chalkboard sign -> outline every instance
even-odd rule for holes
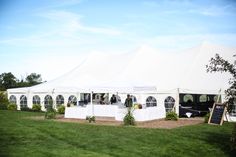
[[[219,103],[215,103],[213,106],[209,119],[208,123],[211,124],[215,124],[222,125],[224,116],[225,115],[226,105],[221,104]]]

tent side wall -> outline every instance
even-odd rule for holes
[[[138,102],[133,102],[136,103],[141,104],[146,107],[147,100],[149,97],[153,97],[156,101],[156,106],[152,107],[147,107],[149,111],[150,112],[147,113],[147,112],[143,110],[142,116],[138,113],[134,113],[138,116],[139,121],[156,119],[163,118],[164,118],[166,113],[165,109],[165,105],[164,103],[166,98],[169,96],[173,97],[175,99],[176,94],[174,93],[166,94],[168,93],[163,94],[151,93],[128,93],[136,97],[137,101]],[[8,98],[13,95],[16,97],[17,109],[20,110],[20,99],[22,95],[25,95],[27,99],[27,106],[32,109],[33,103],[33,96],[38,95],[40,99],[40,103],[42,107],[42,110],[45,110],[44,100],[47,95],[50,95],[52,98],[54,103],[54,107],[56,107],[56,98],[58,95],[62,95],[64,99],[64,105],[66,105],[70,96],[72,96],[72,95],[76,97],[78,102],[80,99],[80,93],[78,92],[71,93],[63,92],[53,92],[55,93],[49,92],[32,92],[18,91],[14,91],[8,90]],[[118,93],[121,99],[121,102],[123,105],[127,96],[127,93]],[[102,107],[110,106],[111,105],[98,105]],[[116,93],[109,93],[109,97],[113,94],[118,94]],[[148,114],[152,114],[151,113],[155,114],[153,116],[149,115],[148,117]],[[91,114],[88,111],[87,114]],[[102,113],[99,113],[100,117]],[[104,115],[106,115],[105,112]]]

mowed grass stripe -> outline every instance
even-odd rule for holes
[[[4,111],[0,111],[0,156],[69,156],[92,156],[107,157],[112,156],[117,157],[126,156],[130,157],[135,156],[175,156],[179,157],[188,156],[194,157],[205,156],[233,156],[234,152],[230,152],[229,143],[230,135],[233,127],[233,123],[226,123],[222,126],[215,126],[204,124],[183,127],[169,130],[167,129],[150,129],[131,127],[109,126],[102,126],[86,124],[57,122],[50,120],[34,120],[26,117],[43,115],[43,113]]]

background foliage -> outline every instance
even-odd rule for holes
[[[231,63],[220,56],[218,55],[220,54],[216,54],[214,58],[211,58],[210,63],[211,64],[207,65],[206,64],[207,72],[226,72],[230,74],[231,76],[231,78],[229,78],[229,83],[230,87],[225,91],[226,97],[226,102],[228,105],[228,112],[231,113],[236,114],[233,110],[236,109],[236,61],[235,59],[233,63]],[[235,149],[236,151],[236,122],[232,132],[231,139],[231,149]],[[235,57],[236,57],[236,55],[232,56]]]
[[[233,63],[231,63],[223,58],[218,54],[216,54],[215,57],[210,59],[210,61],[209,65],[206,65],[207,71],[208,72],[226,72],[230,74],[232,76],[230,77],[228,82],[230,86],[225,92],[226,94],[226,102],[227,102],[229,106],[229,111],[235,105],[236,101],[236,61],[235,59]],[[236,57],[236,55],[232,56],[235,57]]]
[[[6,73],[4,73],[0,74],[0,91],[5,91],[7,89],[12,88],[23,87],[27,87],[35,85],[42,83],[42,79],[40,74],[32,73],[29,75],[27,75],[25,79],[21,79],[21,80],[18,79],[10,72]]]
[[[7,98],[7,96],[5,92],[1,92],[0,90],[0,110],[7,110],[7,105],[8,107],[9,102]]]

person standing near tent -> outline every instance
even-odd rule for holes
[[[116,98],[117,97],[113,94],[111,98],[110,99],[110,103],[113,104],[117,102]]]
[[[125,106],[128,107],[132,107],[133,103],[131,96],[128,94],[126,99],[125,102]]]

